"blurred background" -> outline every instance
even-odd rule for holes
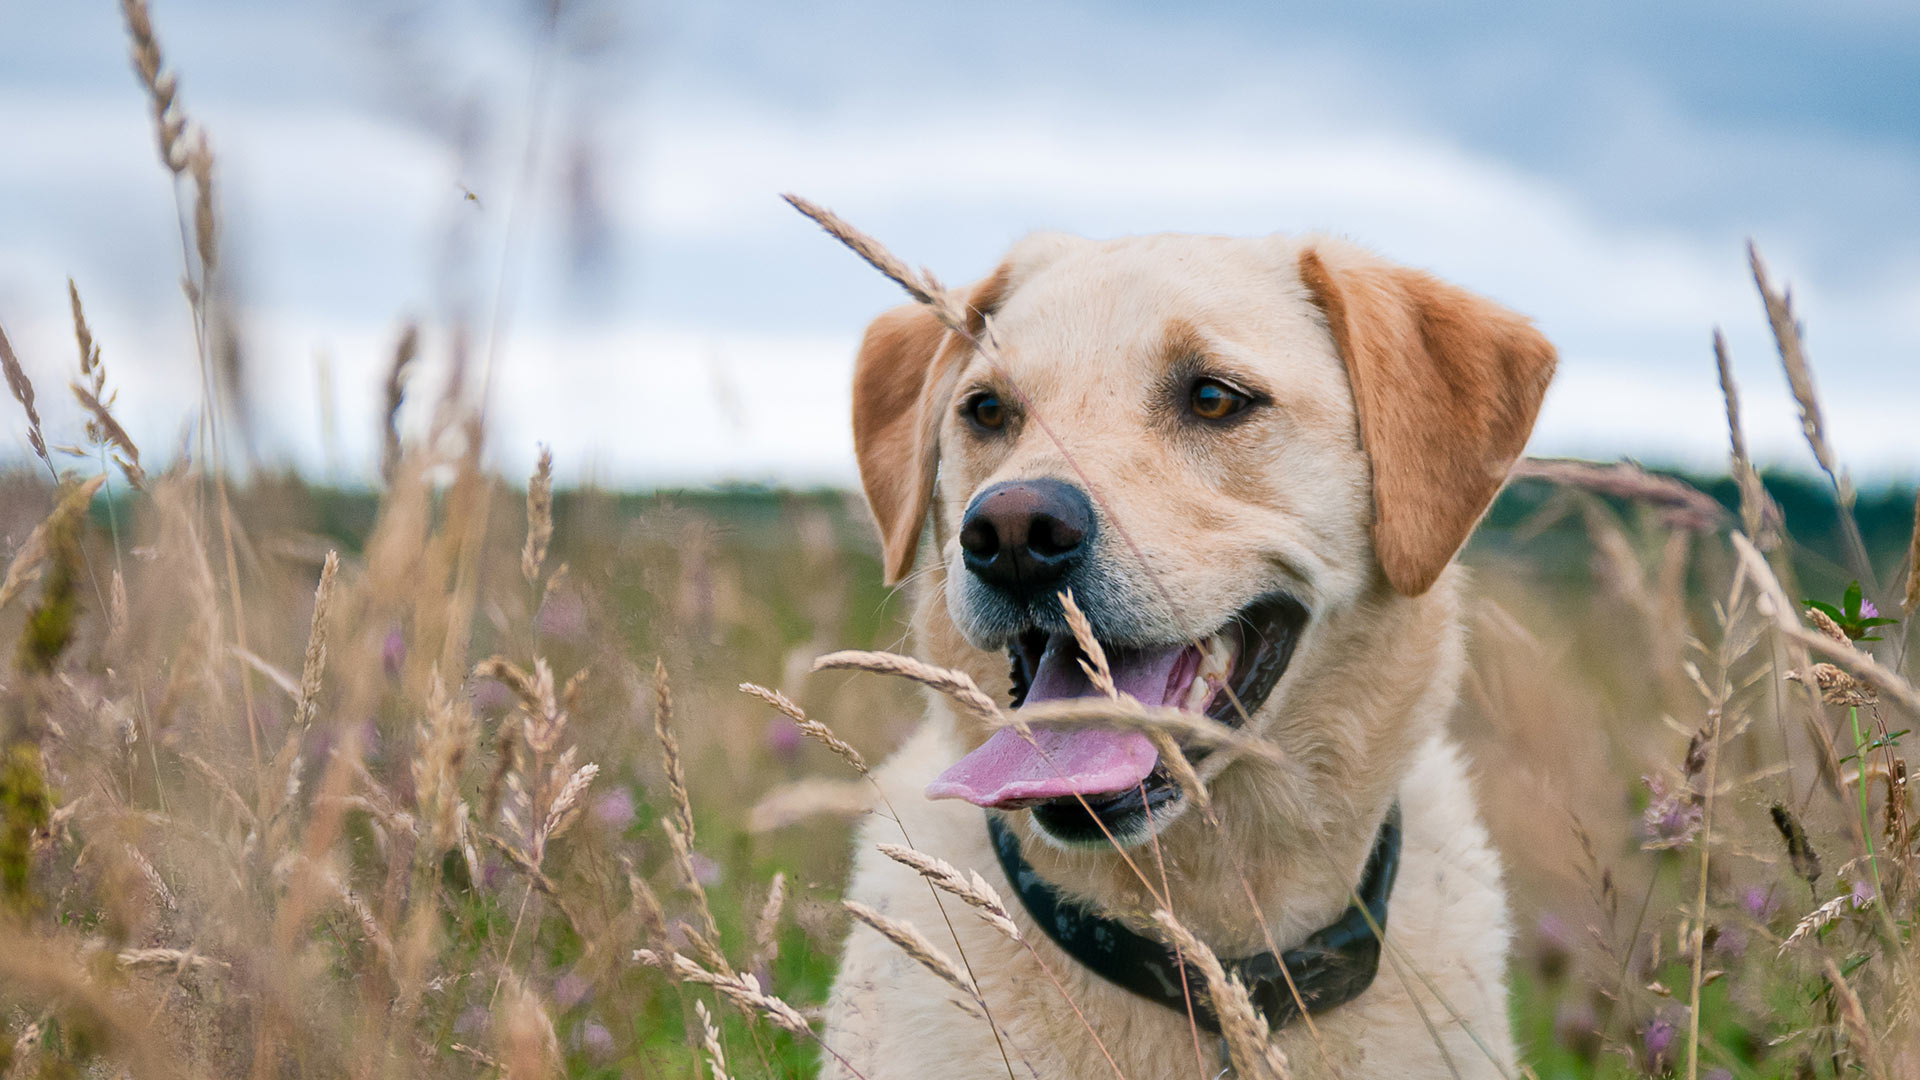
[[[1708,334],[1724,326],[1745,391],[1750,438],[1760,463],[1812,469],[1744,260],[1749,237],[1793,290],[1840,454],[1865,485],[1913,480],[1920,297],[1920,9],[1887,0],[1613,5],[1581,12],[1524,3],[1157,4],[579,3],[161,0],[153,12],[186,109],[212,139],[245,439],[231,456],[353,487],[377,480],[381,387],[403,324],[418,320],[424,337],[417,379],[432,381],[458,351],[490,374],[490,456],[509,475],[525,475],[540,442],[552,445],[561,479],[628,488],[739,482],[808,486],[853,483],[846,394],[857,334],[898,292],[777,199],[788,189],[825,203],[951,283],[985,273],[1008,244],[1033,228],[1105,236],[1154,231],[1336,231],[1533,314],[1565,357],[1532,449],[1720,472],[1726,447]],[[0,3],[0,315],[31,378],[58,388],[74,363],[65,279],[75,278],[121,392],[119,415],[152,458],[183,445],[201,400],[191,320],[180,290],[181,236],[115,3]],[[79,423],[64,395],[42,390],[50,431]],[[0,451],[27,460],[18,424]]]

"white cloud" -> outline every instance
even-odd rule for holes
[[[606,123],[639,164],[611,204],[630,249],[662,244],[757,261],[756,280],[813,287],[821,266],[844,253],[793,243],[803,226],[773,196],[790,189],[829,203],[861,223],[909,221],[935,254],[899,245],[910,262],[998,246],[1037,226],[1101,235],[1168,229],[1245,233],[1329,228],[1495,296],[1535,316],[1564,353],[1534,449],[1719,466],[1725,441],[1707,333],[1723,324],[1746,386],[1751,438],[1763,459],[1806,462],[1736,235],[1621,213],[1575,184],[1396,113],[1390,98],[1352,94],[1368,64],[1322,61],[1327,101],[1312,109],[1297,84],[1247,85],[1226,105],[1218,83],[1146,108],[1015,83],[964,100],[952,89],[853,108],[798,110],[770,95],[663,93]],[[269,451],[318,470],[329,460],[316,402],[315,351],[331,357],[346,469],[368,475],[377,393],[398,319],[427,307],[437,232],[458,200],[451,154],[398,119],[354,106],[341,95],[288,102],[218,98],[194,103],[214,131],[230,205],[259,404]],[[698,312],[668,310],[641,297],[589,325],[525,307],[496,378],[493,435],[504,466],[523,468],[537,440],[552,443],[562,464],[616,481],[689,482],[734,478],[845,482],[852,477],[846,394],[858,318],[833,316],[760,334],[742,331],[719,300]],[[60,397],[72,351],[62,289],[67,272],[80,276],[133,430],[148,445],[171,445],[199,400],[190,331],[176,294],[178,243],[145,116],[133,95],[72,96],[0,89],[12,145],[0,161],[0,197],[31,210],[0,226],[0,311],[48,400]],[[1767,248],[1778,279],[1792,280],[1840,447],[1864,474],[1912,473],[1911,417],[1920,413],[1911,373],[1920,354],[1920,261],[1907,256],[1830,283],[1786,228]],[[126,258],[88,226],[77,191],[138,225]],[[1699,132],[1655,95],[1635,100],[1635,114],[1673,143]],[[1710,153],[1686,158],[1684,183],[1706,187]],[[1735,131],[1718,133],[1712,147],[1780,145]],[[48,421],[72,422],[56,401]]]

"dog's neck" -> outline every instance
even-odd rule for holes
[[[1260,733],[1280,747],[1283,764],[1242,759],[1211,782],[1211,814],[1189,807],[1150,839],[1120,852],[1107,848],[1065,849],[1038,833],[1025,812],[1005,818],[1033,870],[1073,902],[1144,928],[1166,896],[1181,920],[1224,956],[1292,948],[1343,913],[1417,748],[1442,726],[1464,664],[1464,644],[1452,582],[1446,580],[1419,599],[1384,594],[1369,599],[1365,617],[1343,618],[1336,612],[1316,620],[1263,714]],[[915,624],[923,653],[936,663],[965,670],[989,693],[1004,701],[1008,692],[1004,658],[966,645],[939,602],[922,602]],[[959,753],[978,744],[988,733],[940,702],[934,712]]]

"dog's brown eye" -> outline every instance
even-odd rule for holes
[[[1216,380],[1210,379],[1201,379],[1194,384],[1190,392],[1189,408],[1196,417],[1206,420],[1221,420],[1236,414],[1249,404],[1249,398],[1244,394]]]
[[[999,397],[990,393],[981,393],[970,398],[964,408],[965,415],[978,427],[989,430],[998,430],[1004,426],[1006,419],[1006,411]]]

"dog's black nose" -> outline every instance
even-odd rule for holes
[[[958,538],[967,568],[984,581],[1024,596],[1050,590],[1075,567],[1085,551],[1089,551],[1096,524],[1091,502],[1079,488],[1058,480],[1044,478],[996,484],[975,498],[964,515]]]

